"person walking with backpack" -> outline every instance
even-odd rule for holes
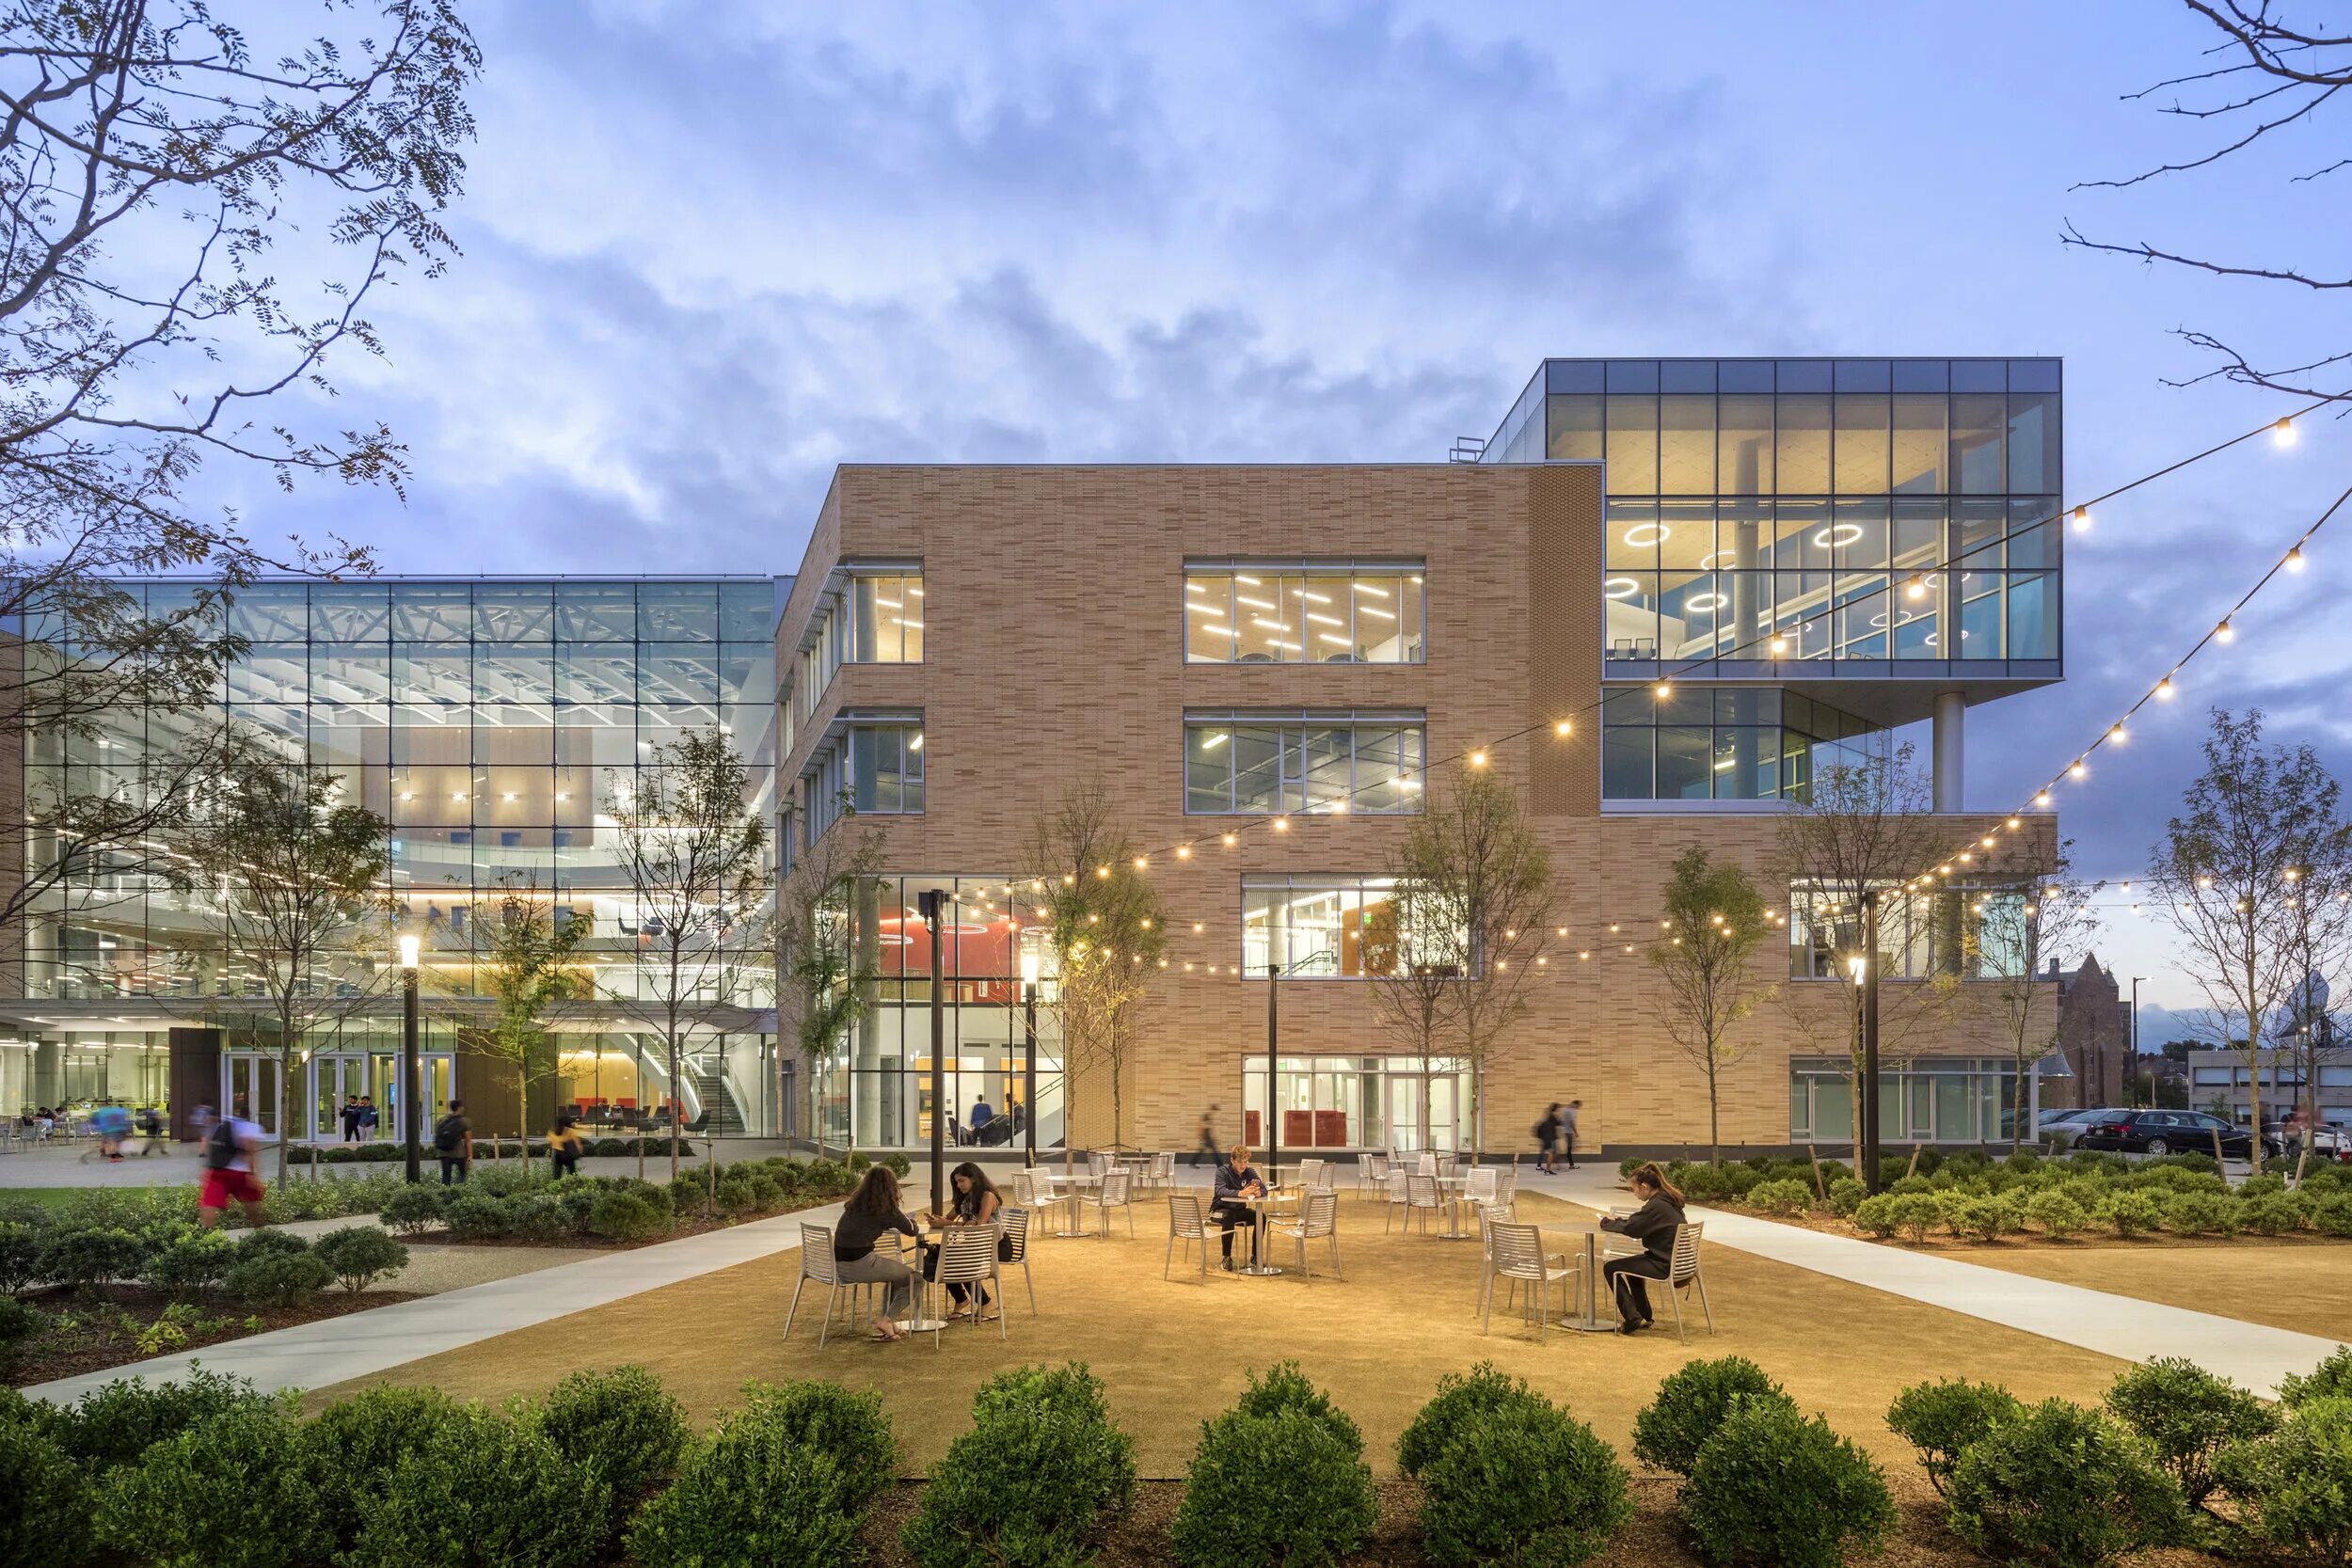
[[[439,1162],[442,1185],[461,1183],[467,1180],[472,1159],[472,1138],[469,1120],[463,1114],[463,1101],[452,1099],[446,1113],[436,1125],[433,1141]]]
[[[249,1226],[256,1230],[263,1228],[262,1206],[263,1189],[253,1168],[263,1134],[260,1127],[246,1117],[244,1101],[237,1101],[229,1114],[216,1118],[204,1134],[203,1150],[206,1167],[199,1192],[199,1228],[208,1229],[219,1224],[230,1201],[242,1204]]]

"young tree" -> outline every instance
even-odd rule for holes
[[[1924,927],[1931,948],[1938,932],[1948,937],[1926,965],[1929,979],[1881,986],[1880,1063],[1901,1060],[1955,1007],[1963,958],[1961,923],[1942,918],[1947,910],[1918,911],[1901,884],[1930,863],[1940,845],[1931,813],[1931,784],[1916,768],[1914,748],[1906,744],[1816,768],[1809,788],[1780,821],[1774,879],[1788,888],[1791,940],[1808,948],[1812,974],[1849,984],[1836,1031],[1851,1066],[1857,1173],[1875,1186],[1863,1148],[1864,1107],[1875,1102],[1878,1085],[1866,1069],[1862,986],[1850,981],[1865,959],[1891,974],[1889,942],[1909,942],[1915,927]],[[1807,1037],[1820,1038],[1826,1016],[1808,989],[1792,985],[1782,991],[1790,1022]],[[1879,902],[1879,952],[1865,955],[1863,906],[1866,895]]]
[[[1710,1164],[1720,1163],[1719,1078],[1740,1050],[1730,1038],[1733,1028],[1753,1014],[1756,1002],[1753,959],[1772,932],[1763,897],[1747,873],[1736,864],[1713,863],[1706,851],[1693,846],[1677,858],[1663,889],[1663,925],[1647,948],[1646,958],[1664,983],[1653,1006],[1675,1047],[1704,1072],[1708,1097]]]
[[[575,969],[576,951],[586,928],[580,921],[557,920],[552,899],[541,893],[533,878],[510,878],[503,883],[482,967],[495,1008],[492,1027],[480,1042],[484,1050],[514,1067],[524,1163],[529,1169],[530,1094],[532,1085],[555,1076],[558,1052],[543,1020],[548,1006],[593,987]]]
[[[2274,1031],[2274,1062],[2292,1069],[2307,1130],[2319,1128],[2318,1091],[2325,1071],[2352,1056],[2345,1044],[2345,1022],[2336,988],[2352,967],[2352,863],[2322,862],[2297,871],[2282,922],[2289,990],[2287,1006]],[[2307,1169],[2312,1143],[2307,1134],[2296,1153],[2296,1180]]]
[[[2333,893],[2351,887],[2352,835],[2340,813],[2340,789],[2311,747],[2265,747],[2262,714],[2216,709],[2203,748],[2205,770],[2184,793],[2183,807],[2151,853],[2152,895],[2182,939],[2182,968],[2205,994],[2215,1031],[2247,1066],[2254,1134],[2252,1166],[2262,1167],[2261,1039],[2265,1022],[2303,979],[2296,932],[2306,881],[2334,909]]]
[[[277,1115],[282,1180],[293,1132],[289,1101],[308,1033],[318,1022],[355,1009],[377,982],[392,909],[381,883],[389,860],[389,825],[379,815],[342,800],[339,780],[255,748],[232,752],[219,777],[203,791],[173,874],[175,885],[208,901],[229,964],[243,973],[277,1026],[279,1059]]]
[[[825,1153],[821,1094],[830,1065],[844,1049],[850,1032],[873,1006],[871,977],[858,973],[858,913],[865,894],[878,887],[885,854],[883,835],[875,828],[856,829],[854,802],[844,794],[835,824],[800,856],[779,889],[776,946],[798,1012],[796,1034],[809,1070],[811,1118],[818,1158]]]
[[[2091,902],[2105,884],[2081,882],[2073,874],[2070,841],[2060,844],[2055,868],[1997,885],[1980,885],[1970,892],[1978,920],[1979,967],[1991,990],[2012,1057],[2012,1150],[2022,1148],[2030,1135],[2028,1082],[2036,1065],[2057,1046],[2059,1022],[2055,985],[2047,975],[2051,965],[2072,968],[2086,955],[2098,922]]]
[[[751,794],[747,770],[729,736],[717,728],[692,731],[659,748],[635,772],[608,778],[604,809],[615,825],[615,843],[641,939],[628,993],[616,995],[657,1031],[665,1053],[668,1083],[674,1098],[681,1085],[689,1042],[708,1024],[707,1005],[728,1001],[766,924],[758,918],[774,886],[767,833],[758,815],[745,804]],[[670,1116],[670,1177],[678,1176],[681,1117]],[[716,1146],[706,1162],[715,1189]]]
[[[1439,1061],[1450,1055],[1454,1027],[1453,1018],[1461,974],[1439,949],[1413,935],[1417,919],[1434,917],[1434,900],[1417,900],[1410,890],[1409,869],[1403,854],[1391,855],[1392,923],[1365,932],[1364,965],[1379,1023],[1418,1061],[1424,1089],[1418,1106],[1418,1148],[1432,1148],[1432,1105],[1425,1085],[1432,1082]]]
[[[1134,1053],[1148,1033],[1152,988],[1165,965],[1167,912],[1147,867],[1137,863],[1136,847],[1120,820],[1104,780],[1091,775],[1073,786],[1032,825],[1025,860],[1032,881],[1044,883],[1037,910],[1058,970],[1056,1003],[1063,1043],[1066,1113],[1075,1068],[1100,1069],[1106,1074],[1112,1113],[1111,1142],[1124,1147],[1124,1085]],[[1065,1163],[1073,1141],[1065,1135]]]
[[[1472,1073],[1470,1142],[1474,1159],[1485,1149],[1486,1090],[1491,1069],[1530,1005],[1526,990],[1547,960],[1557,893],[1549,852],[1526,818],[1518,790],[1490,767],[1467,765],[1426,793],[1424,812],[1413,821],[1393,861],[1397,887],[1410,927],[1410,949],[1434,971],[1453,976],[1445,1021],[1454,1050]]]

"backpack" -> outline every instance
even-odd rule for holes
[[[433,1141],[436,1151],[447,1155],[454,1156],[462,1146],[461,1117],[452,1115],[444,1117],[437,1125]]]
[[[204,1151],[207,1168],[214,1170],[226,1170],[230,1168],[239,1153],[232,1119],[223,1117],[218,1119],[207,1134]]]

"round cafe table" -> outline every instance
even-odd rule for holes
[[[946,1320],[933,1313],[931,1292],[935,1285],[924,1275],[922,1265],[922,1249],[927,1241],[935,1244],[941,1228],[930,1223],[924,1216],[912,1216],[918,1231],[915,1241],[916,1294],[914,1315],[906,1319],[894,1321],[900,1330],[912,1333],[934,1332],[946,1327]]]
[[[1083,1171],[1073,1171],[1068,1174],[1047,1171],[1042,1173],[1051,1185],[1067,1189],[1066,1194],[1057,1193],[1057,1197],[1066,1196],[1070,1204],[1069,1227],[1055,1233],[1059,1238],[1077,1239],[1107,1233],[1107,1223],[1104,1232],[1090,1232],[1084,1227],[1083,1202],[1085,1192],[1100,1189],[1102,1177]]]
[[[1613,1317],[1604,1318],[1597,1310],[1600,1239],[1615,1233],[1603,1231],[1597,1222],[1565,1222],[1538,1227],[1540,1234],[1547,1238],[1556,1235],[1580,1241],[1583,1251],[1584,1301],[1582,1314],[1559,1320],[1561,1326],[1586,1332],[1614,1332],[1618,1326]]]
[[[1270,1250],[1267,1245],[1269,1222],[1275,1210],[1288,1206],[1295,1207],[1300,1190],[1279,1188],[1238,1200],[1252,1211],[1254,1221],[1252,1243],[1252,1262],[1236,1270],[1239,1274],[1254,1276],[1279,1275],[1285,1272],[1281,1265],[1270,1261]]]

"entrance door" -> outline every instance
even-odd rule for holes
[[[399,1054],[387,1053],[373,1056],[373,1086],[369,1091],[379,1113],[375,1136],[398,1142],[405,1135],[400,1108],[404,1102]],[[453,1080],[453,1058],[446,1053],[426,1053],[419,1059],[425,1088],[417,1132],[421,1143],[430,1144],[435,1123],[446,1110]]]
[[[1459,1078],[1452,1073],[1421,1074],[1407,1072],[1388,1075],[1390,1140],[1395,1151],[1408,1153],[1424,1152],[1422,1140],[1422,1102],[1427,1100],[1429,1148],[1447,1151],[1456,1148]]]
[[[226,1090],[221,1105],[224,1114],[242,1103],[246,1117],[258,1124],[265,1134],[277,1135],[278,1116],[278,1096],[280,1062],[274,1056],[252,1053],[236,1053],[225,1057],[223,1064]]]
[[[367,1093],[367,1059],[363,1055],[321,1055],[313,1059],[316,1105],[313,1137],[338,1143],[345,1136],[341,1113],[346,1101],[355,1101]]]

